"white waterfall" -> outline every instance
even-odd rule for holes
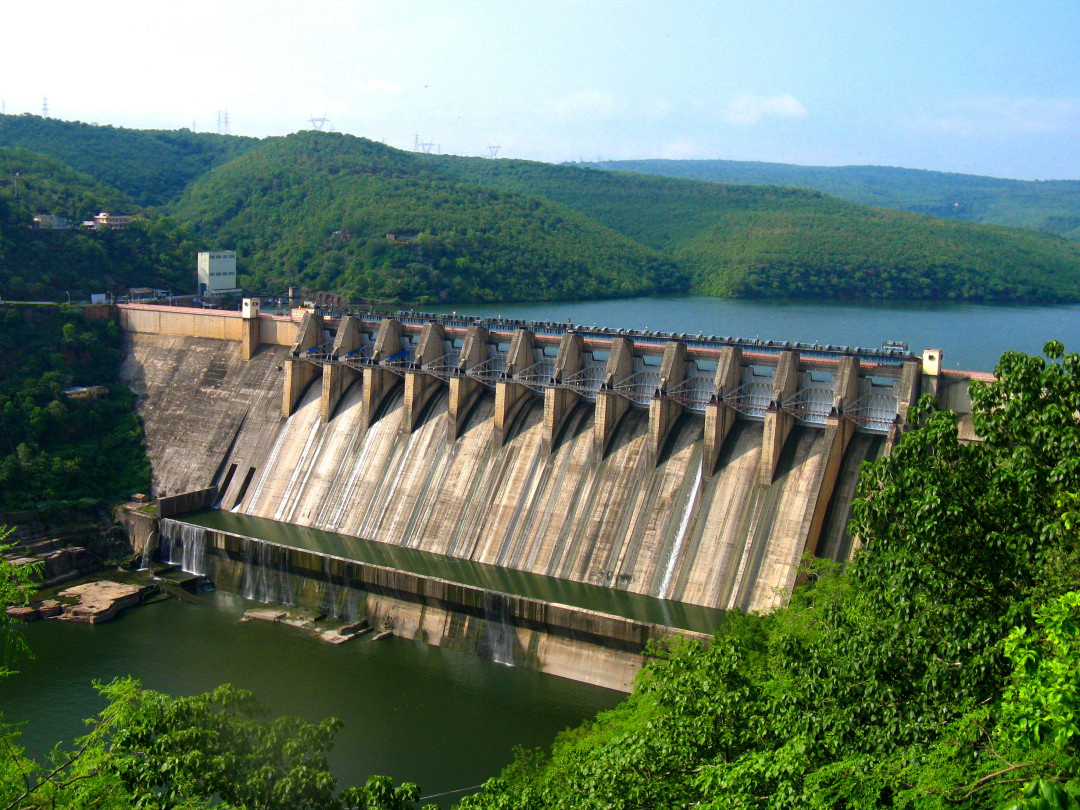
[[[698,470],[694,480],[692,491],[685,504],[682,512],[676,536],[657,595],[665,599],[669,590],[682,549],[685,543],[693,513],[702,487],[703,459],[699,464]]]
[[[160,538],[160,559],[171,564],[179,564],[184,572],[200,575],[206,575],[206,544],[205,540],[206,530],[202,527],[170,519],[163,519],[159,522]]]
[[[514,666],[514,649],[515,635],[510,620],[509,604],[506,595],[484,590],[484,606],[485,612],[481,655],[485,654],[497,663],[509,666]]]

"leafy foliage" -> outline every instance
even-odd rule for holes
[[[564,206],[455,180],[425,157],[398,151],[368,141],[334,133],[303,132],[281,139],[268,139],[260,147],[214,171],[193,185],[174,209],[178,218],[196,223],[209,242],[242,246],[246,287],[275,291],[295,282],[312,289],[333,290],[347,296],[416,302],[534,300],[625,296],[685,291],[688,278],[656,253]]]
[[[7,542],[13,532],[12,528],[0,524],[0,609],[0,650],[0,678],[12,672],[9,668],[16,656],[28,652],[25,642],[13,618],[6,613],[7,606],[19,606],[27,604],[34,586],[34,577],[40,568],[40,563],[16,565],[7,559],[7,553],[13,549],[13,544]]]
[[[1074,495],[1079,489],[1080,357],[1051,342],[1044,358],[1007,353],[997,366],[998,383],[972,387],[975,424],[985,442],[960,442],[955,417],[924,402],[912,414],[921,426],[904,434],[891,455],[863,468],[852,527],[863,545],[844,572],[816,562],[787,607],[767,616],[746,617],[707,648],[686,644],[660,650],[643,671],[633,695],[618,708],[557,741],[550,755],[521,752],[517,762],[461,806],[469,808],[674,807],[733,808],[997,808],[1073,808],[1080,793],[1080,752],[1076,711],[1080,695],[1080,577]]]
[[[1055,235],[870,208],[812,191],[768,185],[733,185],[511,160],[489,160],[409,153],[338,133],[307,132],[259,141],[187,132],[145,132],[67,123],[26,115],[0,117],[0,142],[52,156],[53,164],[34,163],[21,151],[12,159],[34,165],[32,183],[54,207],[89,197],[49,189],[61,182],[84,183],[66,165],[142,204],[164,206],[177,222],[155,218],[154,238],[111,255],[109,241],[66,243],[73,236],[2,236],[16,244],[34,242],[0,264],[0,276],[52,289],[83,288],[63,267],[79,267],[78,276],[136,279],[119,283],[161,284],[189,290],[194,247],[237,247],[242,284],[257,292],[280,292],[289,284],[360,298],[417,303],[570,299],[692,292],[723,296],[1008,301],[1080,301],[1080,245]],[[1063,234],[1080,225],[1068,188],[1053,216]],[[75,254],[50,264],[46,254],[58,247]],[[1037,217],[1002,220],[1031,227],[1050,220]],[[11,228],[26,224],[28,212],[10,212]],[[871,173],[868,188],[896,180]],[[884,192],[865,201],[884,204],[891,198]]]
[[[672,258],[693,272],[697,293],[753,297],[837,297],[976,300],[1072,300],[1077,294],[1080,247],[1048,234],[949,221],[886,210],[876,210],[811,191],[764,185],[732,185],[514,161],[441,158],[447,169],[472,182],[544,197],[574,208]]]
[[[154,213],[138,213],[127,198],[52,160],[22,149],[0,149],[0,170],[5,170],[5,182],[0,185],[0,295],[9,299],[86,300],[92,292],[114,291],[118,287],[150,286],[184,292],[194,288],[195,247],[192,228]],[[66,217],[75,223],[102,210],[139,215],[123,230],[88,231],[76,228],[68,230],[38,229],[31,227],[32,215],[46,213]],[[13,172],[19,171],[17,199],[15,195]]]
[[[720,160],[628,160],[580,164],[594,168],[651,174],[729,184],[771,185],[819,191],[851,202],[897,209],[944,218],[1048,231],[1080,241],[1080,180],[1024,181],[970,175],[878,166],[813,167],[782,164]]]
[[[365,786],[348,788],[336,794],[336,781],[325,760],[341,721],[331,718],[315,724],[293,717],[270,718],[249,692],[227,685],[193,697],[170,697],[141,687],[138,682],[125,677],[97,688],[110,702],[72,752],[56,749],[44,768],[26,759],[11,728],[0,728],[0,780],[0,799],[8,807],[35,808],[43,807],[242,808],[249,810],[337,810],[342,807],[369,810],[412,810],[420,789],[409,782],[395,787],[387,777],[372,777]]]
[[[259,142],[255,139],[195,132],[185,129],[173,131],[133,130],[125,128],[65,121],[28,114],[0,116],[0,147],[19,146],[52,157],[107,186],[116,189],[142,206],[159,206],[173,199],[193,180],[213,167],[245,151]]]
[[[0,308],[0,343],[12,349],[0,355],[0,509],[13,510],[39,507],[51,502],[70,502],[82,499],[114,502],[146,488],[150,480],[140,424],[134,409],[135,394],[118,383],[121,333],[114,320],[87,321],[77,309],[48,306],[4,306]],[[91,400],[72,399],[62,394],[65,387],[107,385],[108,397]]]

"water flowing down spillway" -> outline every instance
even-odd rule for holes
[[[237,465],[255,467],[257,484],[239,506],[241,513],[348,534],[440,554],[717,607],[759,607],[769,603],[801,550],[794,547],[806,488],[816,469],[820,431],[798,431],[782,472],[771,488],[757,483],[761,426],[750,423],[736,428],[732,456],[714,478],[705,481],[701,468],[701,419],[684,416],[674,431],[663,463],[652,469],[645,454],[646,412],[630,411],[617,429],[608,456],[597,463],[592,456],[592,409],[580,405],[570,418],[563,441],[548,458],[541,451],[543,403],[537,398],[521,409],[512,441],[500,449],[491,446],[493,400],[482,397],[458,441],[445,440],[445,393],[434,401],[428,419],[411,434],[401,433],[402,396],[393,395],[382,417],[365,432],[359,428],[361,387],[355,383],[328,424],[320,419],[318,386],[312,386],[293,415],[281,427],[260,458],[258,446]],[[728,558],[724,583],[712,576],[717,554]]]
[[[648,411],[631,408],[617,424],[602,458],[594,455],[594,406],[582,401],[571,411],[549,455],[543,447],[544,400],[530,396],[515,416],[502,446],[493,444],[495,396],[486,390],[473,405],[456,440],[447,439],[448,397],[445,387],[435,394],[413,432],[402,432],[404,405],[400,382],[366,430],[363,425],[363,385],[359,377],[346,389],[328,422],[322,418],[320,380],[310,385],[290,417],[281,419],[281,368],[287,349],[266,346],[247,364],[232,359],[235,348],[227,342],[138,335],[126,377],[142,386],[141,402],[158,487],[179,493],[219,483],[221,508],[245,515],[323,530],[404,548],[713,608],[765,609],[781,600],[794,581],[826,456],[822,428],[793,427],[771,482],[761,482],[763,423],[736,419],[713,470],[703,470],[703,417],[685,413],[676,421],[654,466],[648,450]],[[269,596],[289,586],[274,578],[272,561],[244,589]],[[847,489],[838,484],[839,496],[828,527],[842,524],[851,503]],[[220,377],[208,382],[204,368],[215,363],[226,368]],[[193,391],[198,391],[199,419],[189,415]],[[163,555],[179,555],[162,532]]]
[[[504,595],[486,590],[484,596],[485,618],[482,654],[497,663],[509,666],[514,665],[514,632],[510,622],[509,605]]]
[[[180,565],[181,569],[185,572],[202,576],[206,574],[206,555],[205,530],[201,527],[170,519],[161,519],[160,524],[160,557],[163,562]]]

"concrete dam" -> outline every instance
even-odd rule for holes
[[[553,615],[572,599],[546,598],[544,588],[498,619],[514,629],[528,666],[626,689],[646,641],[678,632],[708,636],[704,627],[589,606],[615,592],[703,610],[765,610],[787,599],[805,553],[844,559],[852,549],[846,528],[860,464],[887,451],[899,434],[906,411],[925,390],[956,411],[967,412],[965,373],[944,371],[939,352],[807,345],[402,313],[393,316],[306,310],[270,317],[246,302],[242,314],[123,304],[115,314],[130,338],[122,378],[137,392],[162,513],[214,504],[223,518],[301,527],[319,538],[280,544],[283,566],[334,582],[366,582],[369,616],[395,616],[395,632],[442,644],[483,646],[483,620],[491,621],[490,593],[514,590],[415,570],[409,575],[450,585],[386,584],[397,564],[361,560],[349,551],[365,543],[591,589],[574,617]],[[203,520],[218,579],[242,581],[248,532]],[[460,612],[477,620],[472,631],[461,626]]]

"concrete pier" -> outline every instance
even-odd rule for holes
[[[401,382],[401,377],[393,372],[376,364],[398,356],[402,353],[401,325],[397,320],[383,319],[380,325],[372,353],[372,364],[363,368],[363,406],[362,427],[365,431],[370,427],[388,396]]]
[[[489,338],[489,331],[483,326],[470,326],[461,349],[456,375],[449,380],[449,400],[446,433],[447,440],[452,442],[457,440],[461,434],[467,417],[482,391],[483,386],[479,381],[466,375],[467,371],[486,362],[488,358],[487,346]]]
[[[683,383],[686,377],[686,347],[684,343],[670,340],[665,346],[660,374],[660,382],[649,404],[649,454],[653,467],[657,463],[671,429],[683,411],[683,406],[677,399],[670,396],[671,392]]]
[[[704,442],[702,468],[703,475],[710,478],[716,469],[721,449],[735,421],[737,413],[733,406],[725,402],[725,397],[733,395],[739,387],[742,362],[742,349],[736,346],[728,346],[721,349],[714,380],[715,392],[705,409]]]
[[[285,379],[283,389],[282,416],[286,418],[292,415],[301,396],[311,383],[321,372],[321,368],[302,359],[300,355],[317,348],[320,341],[321,319],[312,313],[307,313],[302,320],[298,334],[284,365]]]
[[[544,431],[543,444],[545,453],[549,455],[566,421],[567,417],[582,397],[572,388],[565,386],[553,386],[544,391]],[[563,334],[560,340],[553,377],[555,383],[564,383],[579,373],[583,368],[582,358],[584,343],[582,336],[573,332]]]
[[[412,369],[405,373],[404,415],[401,430],[406,433],[411,433],[417,426],[425,407],[429,404],[432,396],[444,385],[439,378],[422,370],[426,366],[436,362],[444,355],[445,332],[441,324],[429,322],[422,327]]]
[[[340,400],[342,392],[363,376],[358,369],[344,363],[330,363],[323,367],[322,386],[322,416],[324,421],[330,420]],[[332,356],[340,360],[360,350],[362,343],[360,321],[352,317],[346,317],[340,322],[331,351]]]
[[[511,423],[527,399],[533,396],[531,389],[514,378],[533,365],[534,349],[534,334],[526,329],[519,329],[515,331],[506,359],[504,370],[495,387],[495,405],[493,438],[493,445],[495,449],[501,448],[506,441]]]
[[[615,338],[612,342],[601,388],[596,395],[596,401],[594,423],[594,453],[597,461],[603,458],[618,425],[631,406],[630,400],[616,391],[615,385],[633,375],[633,345],[630,340],[623,338]]]
[[[781,354],[775,370],[772,399],[765,417],[762,458],[760,477],[761,483],[766,486],[772,483],[779,459],[794,422],[794,417],[783,408],[783,404],[793,397],[797,389],[798,377],[799,355],[794,352],[786,351]]]

